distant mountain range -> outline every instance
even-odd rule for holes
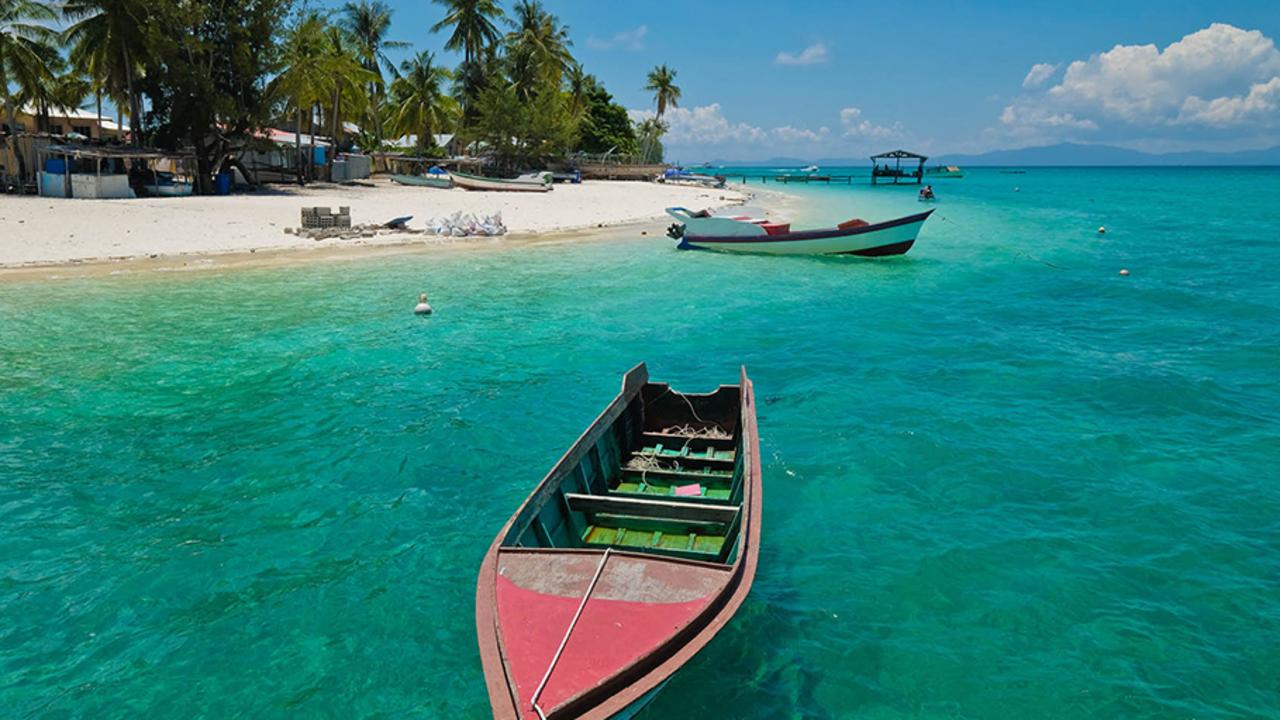
[[[1263,149],[1228,152],[1193,151],[1157,154],[1113,146],[1071,143],[1059,144],[1010,150],[1000,150],[979,154],[942,154],[928,158],[928,165],[993,166],[1153,166],[1280,165],[1280,146]],[[820,158],[816,160],[780,157],[752,163],[731,162],[725,164],[736,165],[794,167],[815,164],[819,166],[870,166],[869,158]]]

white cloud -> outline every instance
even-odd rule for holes
[[[777,139],[786,143],[806,142],[813,143],[823,142],[829,138],[830,129],[824,126],[815,131],[807,128],[797,128],[789,125],[775,128],[770,132]]]
[[[1000,118],[1002,124],[1016,128],[1029,128],[1033,127],[1048,128],[1059,128],[1079,130],[1098,130],[1097,124],[1091,120],[1078,118],[1070,113],[1054,113],[1043,107],[1023,105],[1010,105],[1005,107]]]
[[[690,144],[757,143],[766,139],[769,135],[761,128],[742,122],[732,123],[723,115],[719,102],[708,105],[690,108],[683,107],[668,109],[662,120],[669,126],[663,141],[675,145]],[[634,122],[655,116],[652,110],[628,110],[629,115]]]
[[[896,123],[892,126],[884,126],[876,125],[869,121],[861,118],[862,110],[856,107],[845,107],[840,112],[840,121],[844,131],[842,136],[850,138],[856,137],[873,139],[894,137],[903,135],[900,123]]]
[[[1207,101],[1195,96],[1187,98],[1178,116],[1178,123],[1195,123],[1217,127],[1225,127],[1255,122],[1268,126],[1280,124],[1280,77],[1275,77],[1265,83],[1253,84],[1246,96],[1222,97]]]
[[[1266,129],[1280,127],[1280,53],[1273,40],[1256,30],[1246,30],[1227,24],[1215,23],[1187,35],[1161,49],[1155,45],[1121,45],[1068,64],[1058,84],[1039,90],[1056,72],[1056,67],[1037,63],[1022,82],[1030,92],[1013,100],[1000,114],[1000,127],[1007,135],[1053,141],[1096,130],[1099,136],[1171,140],[1228,128],[1242,138],[1249,133],[1261,136]]]
[[[1033,65],[1025,77],[1022,84],[1026,88],[1033,88],[1041,86],[1057,72],[1059,66],[1055,64],[1043,63],[1038,63]]]
[[[886,137],[907,137],[899,122],[888,127],[876,125],[862,118],[859,108],[848,107],[839,112],[840,127],[823,125],[816,128],[789,124],[766,128],[727,118],[719,103],[704,106],[675,108],[668,110],[663,119],[669,128],[662,141],[669,147],[704,149],[715,148],[715,152],[729,156],[758,158],[772,154],[800,153],[815,157],[819,154],[863,153]],[[633,110],[627,112],[634,123],[655,117],[654,110]]]
[[[620,32],[607,39],[601,39],[594,35],[588,37],[586,44],[591,49],[604,51],[616,49],[621,49],[631,51],[639,51],[644,49],[648,29],[647,25],[641,25],[634,29]]]
[[[775,59],[775,63],[781,65],[809,65],[823,63],[828,60],[828,50],[825,43],[819,42],[807,47],[799,53],[795,54],[783,51],[778,53]]]

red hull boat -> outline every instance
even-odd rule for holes
[[[481,566],[477,586],[477,634],[493,717],[502,720],[541,720],[630,718],[651,700],[663,685],[728,623],[749,592],[757,565],[762,497],[759,451],[752,386],[743,369],[739,385],[722,386],[709,394],[682,394],[661,383],[650,383],[643,363],[626,374],[621,392],[552,469],[497,535]]]

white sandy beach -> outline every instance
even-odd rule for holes
[[[385,235],[357,240],[312,240],[285,233],[284,228],[298,226],[302,206],[350,206],[353,223],[382,223],[399,216],[414,215],[409,227],[422,228],[429,219],[459,212],[486,214],[500,212],[511,234],[548,234],[562,231],[628,224],[660,217],[665,207],[676,205],[698,208],[719,206],[743,200],[742,192],[634,182],[589,181],[579,185],[558,185],[549,193],[474,192],[403,187],[379,178],[372,187],[351,186],[271,187],[264,192],[220,197],[153,198],[126,200],[95,200],[0,196],[0,268],[137,258],[368,245],[388,245],[426,242],[423,235]]]

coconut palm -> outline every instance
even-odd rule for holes
[[[329,83],[327,68],[329,43],[326,33],[327,25],[323,17],[317,13],[311,12],[302,16],[286,35],[282,50],[282,70],[269,84],[268,91],[275,97],[284,101],[286,106],[295,116],[296,127],[295,131],[296,153],[299,183],[305,182],[301,135],[304,113],[312,113],[314,107],[325,99],[325,90]]]
[[[520,0],[514,7],[515,16],[511,21],[513,29],[506,37],[512,80],[520,97],[528,99],[538,87],[554,87],[558,89],[564,76],[572,71],[575,62],[569,49],[573,45],[568,36],[568,27],[561,25],[556,16],[546,11],[539,0]]]
[[[51,82],[54,76],[49,62],[57,62],[56,52],[51,52],[58,35],[40,22],[53,22],[58,15],[49,6],[36,0],[0,0],[0,96],[3,100],[5,119],[11,133],[17,132],[16,113],[17,97],[10,91],[13,84],[28,92],[39,85]]]
[[[87,71],[109,95],[122,95],[128,99],[131,133],[135,145],[141,144],[141,94],[138,82],[146,62],[145,51],[146,44],[142,35],[148,10],[148,4],[140,0],[66,0],[62,6],[63,17],[72,24],[63,33],[63,41],[70,47],[69,58],[74,65]]]
[[[648,74],[645,89],[654,93],[658,120],[663,117],[668,107],[677,108],[681,95],[681,90],[675,83],[676,72],[664,64],[656,67]]]
[[[468,64],[491,50],[501,36],[494,20],[503,16],[497,0],[434,0],[447,8],[446,16],[430,28],[432,32],[439,32],[447,28],[453,27],[451,35],[444,45],[446,49],[456,51],[461,50],[464,55],[464,62]]]
[[[358,113],[368,106],[370,99],[364,89],[377,81],[379,77],[361,63],[357,43],[339,27],[329,26],[325,31],[326,44],[324,49],[323,64],[328,76],[328,89],[331,99],[329,114],[333,152],[328,153],[326,162],[331,171],[343,130],[341,115],[344,107]]]
[[[374,134],[379,145],[383,139],[381,110],[385,95],[385,83],[382,71],[384,67],[394,76],[396,72],[395,66],[385,51],[389,49],[408,48],[410,43],[386,39],[391,23],[392,9],[380,0],[359,0],[359,2],[348,2],[343,6],[341,24],[357,44],[360,58],[366,70],[376,74],[376,80],[370,83],[371,110],[370,114],[374,127]]]
[[[435,133],[446,128],[454,111],[452,101],[443,88],[450,78],[448,70],[435,63],[434,55],[428,51],[424,51],[401,65],[400,76],[393,83],[391,89],[392,102],[390,125],[392,132],[403,135],[416,134],[418,150],[423,153],[430,147]]]

